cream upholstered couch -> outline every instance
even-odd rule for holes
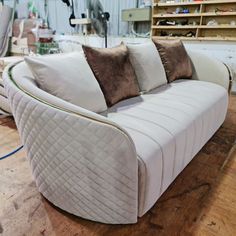
[[[87,110],[46,93],[38,87],[30,71],[24,62],[9,66],[4,73],[4,81],[6,90],[17,126],[28,157],[36,184],[40,192],[51,202],[62,209],[81,217],[99,222],[115,224],[125,224],[137,222],[137,218],[142,216],[154,205],[157,200],[179,174],[223,123],[227,111],[228,97],[227,90],[229,83],[228,72],[224,65],[219,62],[195,52],[189,52],[195,72],[192,80],[180,80],[157,88],[148,93],[121,102],[110,108],[106,112],[99,114]]]

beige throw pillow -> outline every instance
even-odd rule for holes
[[[99,85],[90,68],[83,53],[75,52],[74,53],[62,54],[58,54],[45,56],[33,57],[26,57],[25,60],[32,72],[35,77],[36,81],[41,89],[55,96],[73,104],[77,105],[94,112],[104,112],[107,108],[104,96]]]
[[[129,52],[130,59],[135,71],[141,91],[146,92],[148,92],[153,89],[162,85],[167,84],[167,80],[164,67],[163,66],[161,59],[155,45],[151,40],[150,42],[142,44],[134,45],[127,45]]]

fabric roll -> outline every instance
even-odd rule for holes
[[[12,8],[11,8],[7,6],[3,6],[2,10],[0,13],[0,23],[1,21],[0,30],[0,57],[4,57],[6,54],[8,50],[9,39],[9,35],[11,28],[11,22],[12,12]]]

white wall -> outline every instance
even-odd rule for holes
[[[236,80],[236,42],[229,42],[207,41],[208,42],[200,41],[185,41],[184,43],[186,47],[187,48],[193,50],[197,50],[204,54],[211,56],[225,63],[231,67],[233,71],[235,80]],[[104,40],[101,38],[94,36],[86,37],[80,36],[76,36],[67,35],[63,36],[58,36],[57,39],[65,40],[69,40],[76,41],[82,44],[86,44],[97,47],[104,47]],[[142,43],[149,40],[149,39],[138,38],[132,37],[109,37],[108,40],[108,46],[111,47],[118,45],[121,41],[134,44]]]
[[[137,0],[100,0],[104,8],[104,11],[108,11],[111,16],[109,30],[109,35],[126,35],[128,28],[128,24],[121,21],[121,10],[123,9],[132,8],[136,7]],[[64,34],[73,33],[80,29],[75,30],[69,26],[69,17],[71,13],[70,9],[67,8],[66,4],[63,3],[62,0],[47,0],[49,8],[49,20],[51,28],[55,29],[58,34]],[[75,11],[76,17],[81,17],[81,13],[86,13],[86,0],[74,0],[75,4]],[[27,17],[27,4],[28,0],[19,0],[19,3],[17,7],[19,17]],[[44,0],[35,0],[35,4],[39,11],[40,16],[44,17]],[[13,6],[13,0],[5,0],[5,4]],[[139,0],[137,1],[143,1]]]
[[[123,9],[136,7],[137,0],[100,0],[104,7],[104,10],[110,12],[111,16],[109,31],[110,36],[109,39],[109,45],[113,46],[117,44],[122,40],[131,42],[133,43],[145,41],[147,39],[141,39],[133,38],[127,39],[112,36],[123,36],[127,34],[128,28],[127,23],[121,21],[121,10]],[[191,42],[185,42],[186,47],[198,50],[208,55],[210,55],[230,65],[234,70],[236,75],[236,42]],[[75,30],[70,27],[68,21],[70,14],[70,10],[66,6],[61,0],[48,0],[49,10],[50,11],[49,18],[50,23],[52,28],[57,30],[57,34],[68,34],[75,33]],[[19,0],[20,4],[18,6],[18,14],[21,18],[27,16],[27,4],[28,0]],[[85,12],[86,6],[86,0],[75,0],[76,4],[76,15],[79,17],[82,12]],[[88,39],[91,45],[103,46],[103,40],[96,37],[91,37],[93,38]],[[44,12],[43,8],[44,0],[34,0],[39,10],[40,15],[44,16]],[[79,41],[86,43],[86,40],[82,37],[78,37]],[[13,0],[5,0],[5,3],[12,5]],[[142,2],[142,0],[137,1]]]

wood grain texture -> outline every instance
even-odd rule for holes
[[[185,169],[162,196],[151,210],[134,225],[107,225],[84,220],[80,218],[69,214],[55,207],[42,197],[38,192],[32,179],[28,162],[27,162],[24,151],[22,151],[11,157],[0,162],[0,235],[9,236],[101,236],[139,236],[144,235],[149,236],[173,236],[177,235],[190,236],[219,235],[230,236],[234,236],[236,231],[236,187],[235,183],[236,175],[236,147],[235,143],[236,135],[236,96],[231,96],[230,104],[226,120],[219,130]],[[20,145],[18,134],[13,120],[8,118],[0,119],[0,156]]]

